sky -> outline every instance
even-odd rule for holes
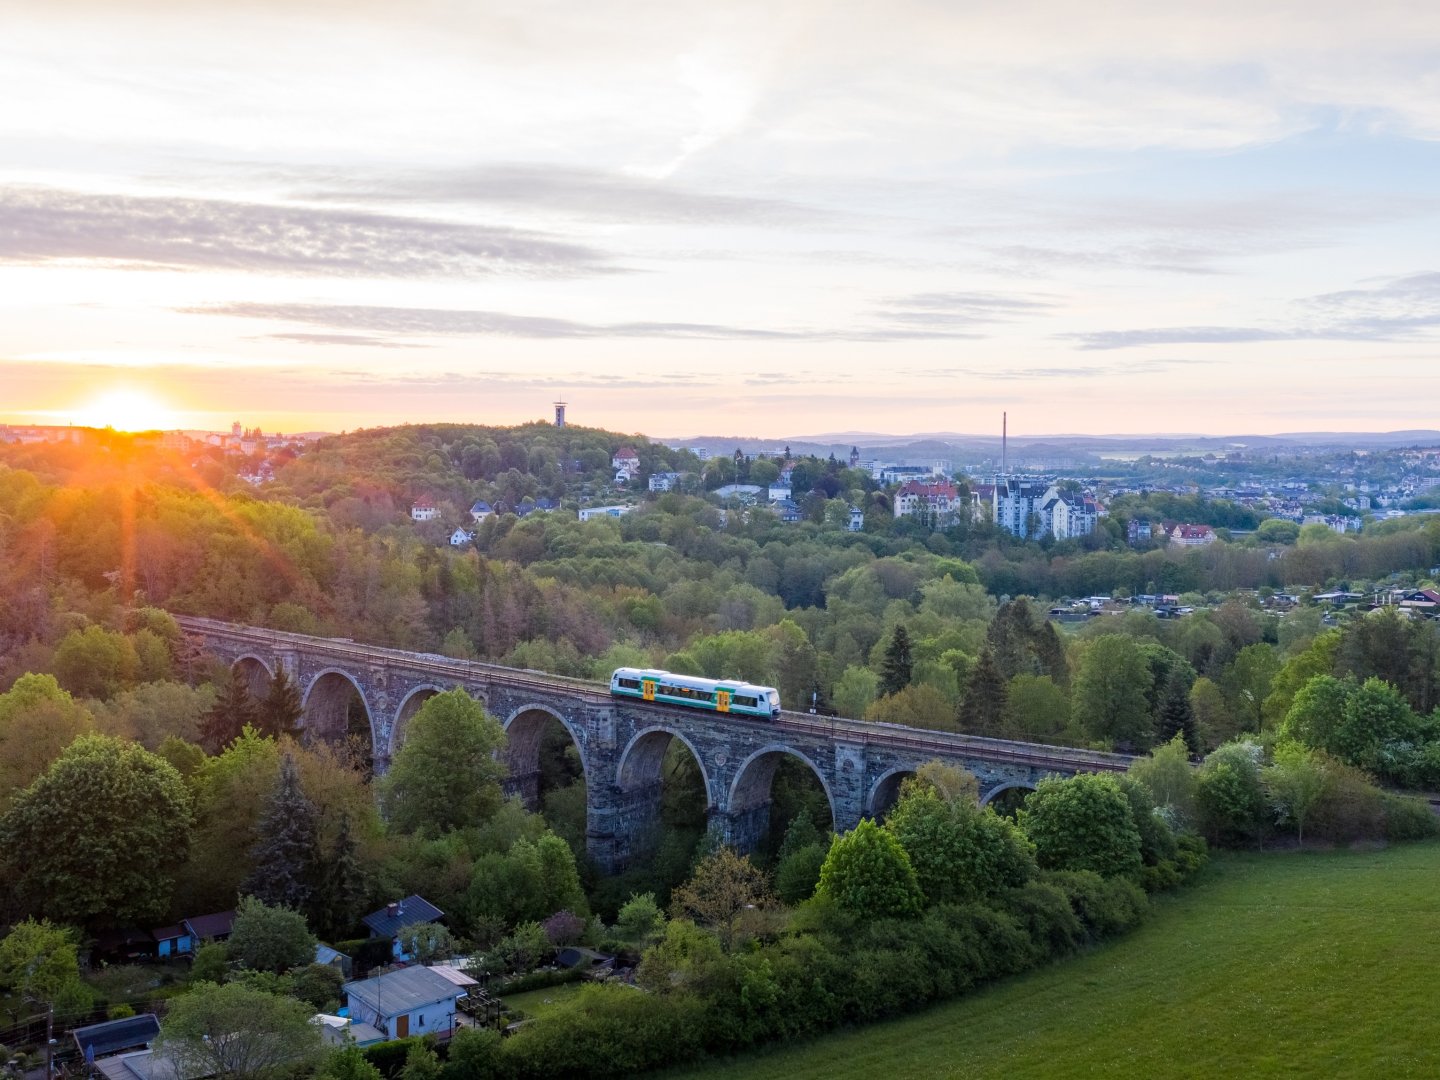
[[[546,417],[562,397],[574,423],[657,436],[996,431],[1007,410],[1011,434],[1391,430],[1440,425],[1440,5],[1420,0],[1209,0],[1204,4],[1028,2],[877,2],[360,0],[0,0],[0,423],[155,422],[178,427],[335,431],[406,422],[517,423]]]

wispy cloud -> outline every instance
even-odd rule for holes
[[[426,344],[408,342],[402,342],[375,336],[355,334],[290,332],[261,335],[259,340],[276,340],[303,344],[352,346],[395,349],[410,349],[431,348]]]
[[[111,195],[42,188],[0,187],[0,262],[37,264],[61,260],[92,260],[132,267],[246,271],[295,275],[390,278],[495,275],[563,277],[615,270],[606,254],[586,245],[557,240],[537,232],[346,210],[200,199]]]
[[[1300,300],[1293,305],[1300,316],[1291,325],[1271,327],[1239,326],[1198,326],[1102,331],[1060,335],[1087,350],[1119,349],[1143,346],[1182,344],[1225,344],[1282,341],[1321,340],[1383,342],[1430,341],[1429,332],[1440,326],[1440,272],[1428,272],[1391,279],[1377,286],[1321,294]]]
[[[546,316],[533,316],[483,310],[410,308],[358,305],[333,305],[238,302],[176,309],[182,313],[267,320],[329,327],[349,337],[356,334],[493,336],[541,339],[636,338],[794,341],[890,341],[969,338],[977,336],[941,325],[914,327],[860,327],[849,329],[800,328],[769,328],[692,322],[640,321],[593,323]],[[335,341],[331,344],[353,344],[358,342]]]
[[[370,177],[351,175],[326,177],[301,194],[303,199],[320,201],[357,200],[365,202],[452,203],[535,211],[597,222],[696,225],[814,226],[833,225],[845,214],[790,200],[694,190],[669,179],[656,179],[572,167],[516,163],[479,165],[470,169],[403,173]]]

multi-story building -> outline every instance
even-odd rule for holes
[[[928,482],[911,479],[900,487],[894,499],[894,514],[897,518],[911,516],[925,516],[933,523],[943,523],[953,519],[959,507],[957,489],[953,483],[946,481]]]
[[[1047,530],[1042,511],[1051,486],[1043,481],[1033,481],[1010,477],[1001,477],[996,480],[992,501],[993,519],[998,526],[1019,537],[1029,539],[1037,538]]]

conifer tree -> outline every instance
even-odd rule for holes
[[[1166,683],[1160,706],[1159,729],[1158,741],[1162,743],[1170,741],[1177,734],[1181,734],[1191,754],[1199,752],[1199,740],[1198,729],[1189,694],[1190,688],[1183,669],[1178,668],[1172,671]]]
[[[879,693],[882,697],[897,693],[911,684],[913,672],[913,659],[911,643],[906,626],[902,624],[897,624],[884,656],[879,687]]]
[[[315,888],[318,864],[316,811],[301,789],[297,767],[292,756],[287,753],[281,760],[280,780],[259,823],[258,836],[253,852],[253,870],[240,891],[273,906],[283,906],[297,911],[306,909]]]
[[[258,718],[255,703],[251,697],[244,676],[236,670],[232,675],[221,696],[201,720],[200,733],[202,742],[211,754],[218,753],[237,738],[246,726],[256,726]]]
[[[991,648],[986,644],[971,671],[957,718],[962,730],[968,733],[990,735],[998,734],[1003,726],[1008,686]]]
[[[364,877],[358,854],[358,846],[350,827],[350,817],[342,816],[331,854],[319,877],[320,884],[313,906],[315,910],[315,923],[327,934],[339,937],[350,931],[361,915],[366,893]]]
[[[298,687],[292,682],[283,667],[277,667],[276,673],[271,681],[267,695],[259,704],[257,711],[257,727],[261,734],[277,738],[283,735],[297,737],[304,711]]]

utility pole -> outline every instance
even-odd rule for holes
[[[46,1080],[53,1080],[53,1059],[55,1044],[53,1024],[54,1018],[54,1010],[53,1003],[48,1003],[46,1018]]]

